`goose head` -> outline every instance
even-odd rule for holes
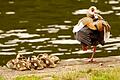
[[[97,8],[95,6],[91,6],[88,10],[87,13],[87,17],[89,17],[94,18],[95,16],[93,15],[97,14]]]

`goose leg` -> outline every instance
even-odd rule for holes
[[[93,52],[89,60],[87,61],[90,62],[94,62],[93,58],[96,51],[96,46],[93,47]]]
[[[86,44],[82,43],[81,42],[82,46],[82,50],[85,51],[87,51],[88,47]]]

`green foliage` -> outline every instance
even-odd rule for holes
[[[29,76],[19,76],[14,79],[16,80],[42,80],[41,77],[33,75]]]

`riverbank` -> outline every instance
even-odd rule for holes
[[[99,58],[95,58],[96,61],[93,63],[88,63],[86,62],[87,58],[75,59],[69,59],[60,61],[60,63],[56,66],[58,67],[52,68],[46,68],[42,70],[36,70],[28,71],[30,70],[26,71],[20,71],[9,69],[8,69],[5,67],[0,67],[0,75],[4,77],[5,79],[6,80],[12,80],[19,76],[31,75],[42,76],[43,78],[43,80],[53,80],[51,79],[52,77],[50,76],[57,75],[73,71],[84,71],[89,73],[92,70],[98,69],[96,70],[109,69],[119,67],[120,69],[120,56],[111,56],[109,57]],[[88,80],[86,78],[82,80]],[[79,79],[81,80],[83,79]]]

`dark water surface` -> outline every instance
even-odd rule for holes
[[[16,53],[26,54],[26,55],[30,54],[34,54],[36,55],[40,53],[45,53],[57,55],[62,59],[75,58],[81,58],[85,57],[86,58],[90,56],[90,54],[83,54],[86,53],[90,53],[93,51],[89,50],[85,52],[81,51],[80,43],[75,40],[72,31],[73,26],[77,23],[79,19],[85,16],[86,9],[87,9],[92,5],[94,5],[99,9],[100,13],[104,18],[104,19],[108,21],[112,28],[111,32],[111,36],[110,40],[106,41],[109,42],[104,46],[98,45],[97,48],[97,52],[95,56],[96,57],[104,57],[114,55],[120,55],[120,0],[90,0],[41,0],[0,0],[0,65],[4,65],[6,62],[12,58],[14,58]]]

